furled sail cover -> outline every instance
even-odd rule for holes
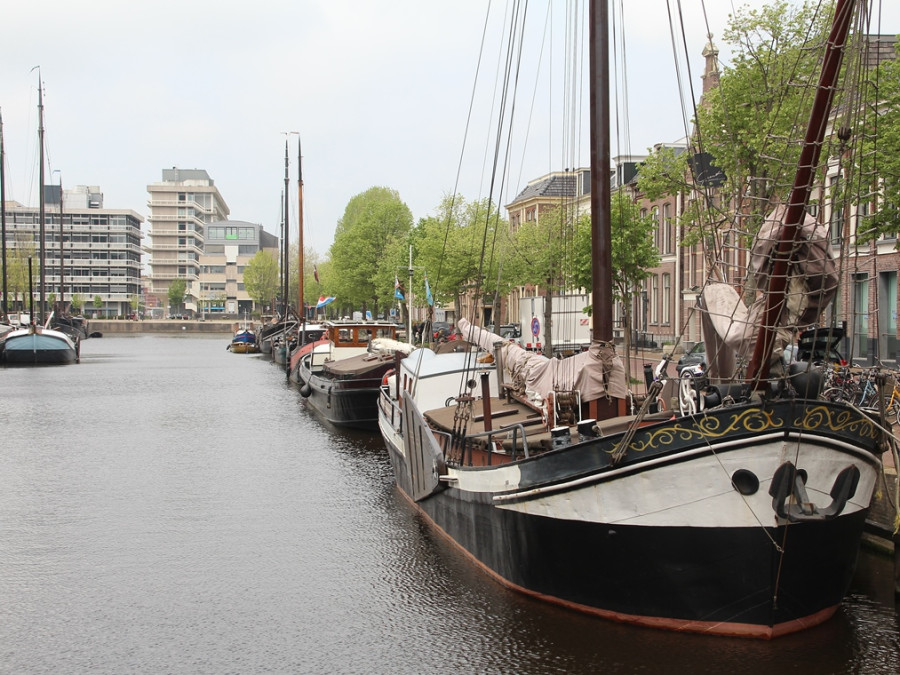
[[[764,290],[767,286],[773,263],[773,255],[783,228],[784,206],[778,206],[764,221],[751,252],[744,298],[751,299],[748,306],[736,289],[725,283],[713,282],[706,285],[701,295],[703,333],[707,348],[710,377],[729,377],[733,371],[735,356],[747,356],[752,350],[766,301]],[[789,265],[785,300],[777,324],[779,341],[776,345],[776,356],[797,330],[818,322],[823,311],[833,300],[837,290],[838,276],[831,250],[828,227],[806,214],[804,222],[799,226]]]
[[[465,319],[461,319],[456,323],[464,339],[476,344],[490,353],[494,353],[494,346],[499,343],[502,350],[502,363],[507,376],[514,382],[523,383],[526,391],[535,393],[544,398],[553,391],[566,391],[579,390],[583,401],[593,400],[607,395],[617,398],[625,398],[627,393],[625,370],[621,359],[616,355],[614,346],[594,341],[588,351],[563,359],[552,359],[523,349],[520,345],[472,324]]]

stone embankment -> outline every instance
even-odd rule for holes
[[[156,320],[106,320],[90,319],[89,324],[89,330],[107,335],[119,334],[166,333],[228,334],[233,334],[239,325],[236,321],[218,320],[211,321],[166,319]]]

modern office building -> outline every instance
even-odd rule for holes
[[[193,315],[199,311],[201,294],[200,274],[206,228],[210,223],[227,220],[229,209],[218,189],[206,171],[201,169],[179,169],[174,167],[162,170],[162,181],[147,186],[149,194],[149,241],[144,250],[149,254],[150,286],[148,302],[165,312],[169,304],[168,295],[170,286],[175,279],[183,279],[186,283],[184,310]]]
[[[62,301],[66,307],[70,307],[74,297],[83,302],[82,311],[89,316],[127,316],[133,313],[141,295],[141,225],[144,219],[133,210],[103,209],[103,194],[98,186],[80,186],[62,191],[62,203],[59,184],[44,187],[45,203],[45,292],[47,300]],[[33,279],[38,280],[37,258],[39,253],[40,209],[9,201],[5,204],[7,225],[7,262],[10,280],[8,305],[25,304],[28,293],[27,258],[33,257]],[[60,237],[62,233],[62,257],[60,253]],[[40,292],[35,288],[34,292],[36,299]],[[62,212],[62,229],[59,221]]]
[[[201,313],[213,316],[219,315],[244,316],[254,311],[253,302],[244,287],[243,274],[246,266],[259,250],[268,250],[277,261],[279,249],[279,238],[265,232],[261,225],[240,221],[221,221],[207,225],[203,250],[200,259],[199,304]]]

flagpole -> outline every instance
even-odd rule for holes
[[[412,319],[411,315],[412,307],[413,266],[412,263],[412,244],[409,247],[409,266],[408,270],[409,276],[409,284],[407,288],[407,338],[409,343],[412,344]]]

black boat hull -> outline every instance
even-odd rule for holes
[[[444,534],[503,584],[537,597],[615,620],[675,630],[770,639],[823,622],[835,612],[851,581],[878,465],[875,449],[876,428],[863,416],[847,409],[783,405],[765,410],[737,409],[708,417],[706,430],[691,421],[674,421],[639,429],[622,464],[612,468],[609,459],[616,437],[590,441],[499,467],[441,467],[441,459],[405,446],[409,438],[426,438],[390,425],[383,401],[381,424],[399,488]],[[852,465],[862,474],[856,492],[835,518],[793,523],[776,515],[769,492],[778,466],[790,458],[808,474],[810,498],[820,506],[827,505],[835,474]],[[759,490],[743,496],[732,484],[737,469],[752,470],[759,479]],[[756,420],[767,420],[762,426],[737,423],[747,413]],[[430,486],[421,473],[442,474]]]

